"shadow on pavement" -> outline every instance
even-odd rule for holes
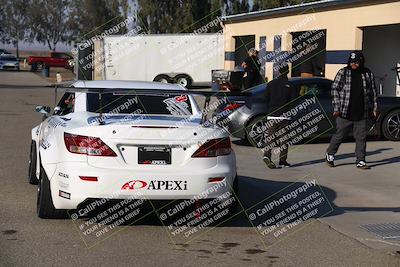
[[[300,193],[294,198],[292,192],[307,185],[307,183],[301,182],[280,182],[260,179],[244,176],[239,176],[239,198],[242,206],[236,214],[228,220],[218,225],[226,227],[251,227],[258,224],[255,219],[252,223],[249,218],[249,214],[258,212],[264,209],[274,202],[279,204],[262,214],[261,218],[275,218],[285,213],[287,216],[295,205],[299,203],[299,200],[309,199],[309,201],[304,201],[304,207],[308,210],[319,208],[318,212],[312,216],[306,219],[335,216],[351,211],[387,211],[400,212],[400,207],[391,208],[357,207],[339,207],[334,204],[337,194],[334,190],[324,186],[315,185],[310,192]],[[148,210],[145,217],[133,223],[129,221],[123,225],[144,225],[163,226],[158,216],[154,210]],[[312,194],[324,199],[319,205],[310,205],[318,199],[312,198]],[[278,201],[290,195],[291,193],[293,197],[281,203]],[[92,214],[87,220],[97,216],[98,212]],[[395,159],[397,163],[400,156]]]
[[[303,162],[291,165],[293,167],[306,166],[316,164],[324,163],[325,161],[324,154],[322,154],[320,159]],[[399,157],[396,157],[392,158],[379,161],[374,161],[376,162],[366,161],[369,163],[381,163],[377,165],[369,164],[371,168],[372,167],[385,164],[395,163],[399,161]],[[354,163],[355,161],[355,154],[353,153],[346,153],[344,154],[339,154],[335,155],[335,160],[340,160],[350,158],[354,158]],[[367,156],[377,155],[389,150],[392,150],[392,148],[383,148],[372,151],[367,151]],[[340,164],[336,164],[336,166],[353,165],[355,164],[353,163],[344,163]]]

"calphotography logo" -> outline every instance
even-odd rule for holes
[[[159,180],[155,180],[151,181],[148,183],[144,181],[140,180],[133,180],[124,184],[121,188],[121,190],[133,190],[137,189],[152,190],[187,190],[187,181],[177,181]]]

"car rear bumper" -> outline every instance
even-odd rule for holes
[[[195,171],[186,168],[176,169],[169,171],[162,171],[155,169],[152,171],[143,171],[123,169],[113,169],[93,167],[83,162],[59,163],[50,179],[52,197],[55,208],[60,209],[75,209],[83,202],[88,199],[137,199],[160,200],[190,199],[200,195],[203,198],[216,198],[231,190],[232,185],[236,175],[235,159],[234,154],[227,156],[218,157],[218,163],[212,167]],[[224,180],[217,182],[209,182],[209,178],[215,178],[224,176]],[[81,180],[83,176],[90,177],[97,177],[97,181],[93,181]]]

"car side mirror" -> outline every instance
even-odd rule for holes
[[[56,106],[54,109],[54,113],[55,115],[59,115],[61,112],[61,107],[60,106]]]
[[[48,117],[51,110],[51,108],[47,106],[36,106],[35,110],[37,111],[35,112],[41,113],[43,115],[42,118],[43,121]]]
[[[51,110],[51,108],[47,106],[36,106],[35,110],[37,110],[35,111],[45,115],[49,114]]]

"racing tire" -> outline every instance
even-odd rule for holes
[[[38,183],[38,179],[36,175],[37,156],[36,142],[32,140],[31,144],[29,160],[29,165],[28,182],[33,185],[37,185]]]
[[[248,125],[245,129],[246,133],[246,138],[249,143],[253,146],[259,148],[263,148],[266,146],[266,142],[263,140],[265,136],[267,133],[266,129],[261,129],[261,133],[258,134],[260,135],[255,135],[251,134],[258,131],[256,130],[261,128],[258,127],[262,127],[265,122],[266,115],[261,115],[259,116],[254,117],[256,118],[251,119]]]
[[[50,187],[50,182],[42,166],[41,167],[40,172],[40,176],[37,195],[37,214],[39,218],[46,219],[56,219],[65,218],[66,214],[64,210],[55,209],[52,199]]]
[[[384,119],[384,120],[382,124],[382,132],[385,138],[392,141],[400,141],[400,109],[398,109],[391,111]]]
[[[174,77],[175,83],[179,84],[186,88],[190,88],[192,85],[192,81],[191,77],[185,74],[180,74]]]
[[[172,83],[172,81],[171,77],[167,76],[169,75],[162,74],[161,75],[157,75],[153,80],[155,82],[168,83]]]

